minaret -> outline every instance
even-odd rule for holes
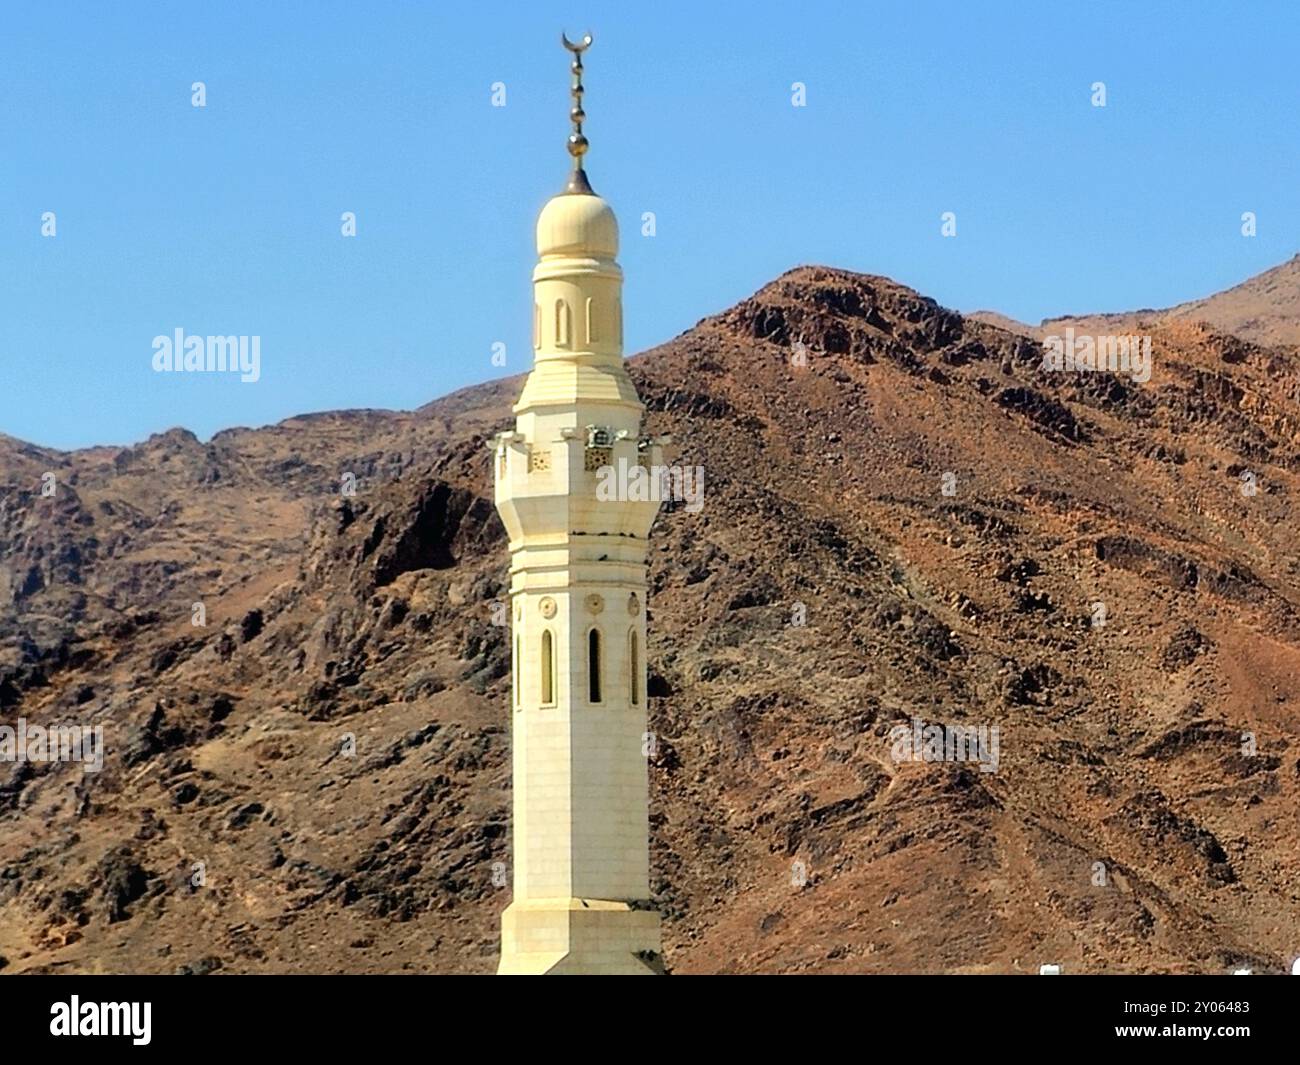
[[[561,37],[573,56],[570,154],[574,163],[565,190],[547,203],[538,218],[533,317],[534,365],[515,408],[516,428],[494,439],[495,503],[509,535],[513,638],[513,900],[503,914],[500,974],[645,974],[661,970],[658,916],[649,904],[648,769],[643,749],[646,730],[646,564],[648,535],[660,504],[636,492],[606,490],[662,464],[658,447],[641,437],[642,405],[623,363],[618,226],[610,206],[593,192],[584,169],[582,57],[593,38],[574,44]],[[610,467],[625,476],[609,480]]]

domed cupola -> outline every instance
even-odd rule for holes
[[[590,43],[590,35],[577,45],[563,38],[564,45],[572,53],[571,132],[566,143],[572,164],[564,190],[546,202],[535,225],[538,260],[534,270],[533,346],[534,364],[514,411],[526,420],[532,414],[568,418],[580,428],[595,422],[628,430],[638,422],[643,408],[623,364],[622,271],[618,264],[619,227],[611,206],[593,191],[583,164],[590,144],[583,132],[582,53]]]
[[[618,225],[612,209],[604,199],[592,193],[565,193],[550,199],[538,218],[536,234],[538,255],[544,259],[551,256],[584,257],[612,260],[617,256],[619,243]]]

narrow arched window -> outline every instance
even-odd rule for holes
[[[514,704],[517,709],[521,707],[522,700],[521,685],[521,637],[516,634],[514,644],[512,684],[514,699]]]
[[[541,640],[541,701],[543,705],[554,705],[555,699],[554,644],[552,633],[548,630],[543,632]]]
[[[629,666],[630,670],[629,683],[630,702],[634,707],[640,704],[640,678],[639,645],[638,633],[632,629],[629,633]]]
[[[557,299],[555,306],[555,335],[557,347],[568,347],[570,343],[570,320],[569,307],[563,299]]]
[[[601,644],[599,631],[593,628],[588,635],[588,663],[589,701],[594,704],[602,701],[601,680]]]
[[[596,327],[594,298],[587,298],[585,306],[586,316],[586,339],[589,344],[597,342],[597,329]]]

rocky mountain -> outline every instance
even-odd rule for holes
[[[1178,321],[1207,323],[1212,328],[1261,345],[1300,345],[1300,254],[1290,260],[1219,293],[1164,309],[1149,309],[1128,312],[1069,315],[1046,319],[1037,326],[1023,324],[991,310],[974,312],[972,318],[1038,339],[1073,326],[1077,332],[1111,335],[1145,331],[1145,323]]]
[[[1300,490],[1300,355],[1179,316],[1153,321],[1151,381],[1045,371],[1031,338],[948,310],[889,279],[805,266],[631,363],[653,434],[672,433],[675,462],[703,468],[704,507],[666,506],[653,533],[651,578],[652,878],[672,972],[1017,972],[1055,961],[1074,971],[1280,970],[1300,949],[1300,552],[1291,500]],[[0,437],[0,721],[102,723],[109,755],[100,774],[67,764],[0,764],[0,950],[6,972],[491,972],[509,883],[506,546],[492,503],[487,436],[509,424],[518,378],[466,390],[410,413],[343,411],[200,440],[177,429],[132,448],[58,453]],[[919,720],[999,729],[997,771],[967,762],[897,761],[891,731]]]

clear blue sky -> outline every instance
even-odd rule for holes
[[[1300,243],[1300,9],[1289,3],[751,3],[562,4],[305,3],[8,3],[0,27],[0,432],[54,447],[131,442],[178,424],[200,434],[341,406],[410,408],[465,385],[528,368],[533,218],[565,179],[568,75],[558,31],[597,35],[586,64],[590,175],[622,220],[628,353],[668,339],[801,262],[886,274],[958,309],[992,308],[1033,322],[1049,314],[1164,305],[1210,293],[1292,256]],[[152,372],[152,338],[176,330],[261,336],[260,382]],[[940,214],[957,212],[957,238],[940,237]],[[357,212],[357,238],[340,236],[341,212]],[[1242,238],[1239,218],[1256,211],[1260,235]],[[1108,107],[1090,106],[1092,82],[1106,82]],[[206,82],[207,108],[192,108],[190,84]],[[656,213],[657,236],[640,236],[641,212]],[[40,236],[44,211],[57,213],[57,237]],[[791,107],[793,81],[807,84],[807,107]],[[493,342],[507,344],[507,368],[491,365]],[[505,82],[507,106],[491,107],[491,84]]]

